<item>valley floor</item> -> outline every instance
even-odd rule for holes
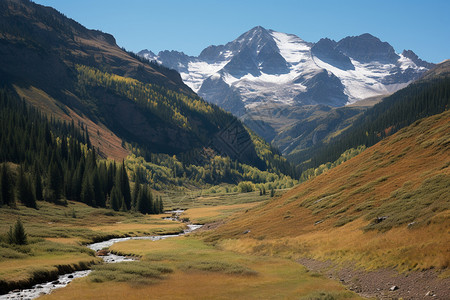
[[[118,243],[109,248],[111,252],[136,256],[139,261],[106,265],[82,244],[113,237],[166,234],[178,232],[186,227],[185,223],[161,219],[169,215],[146,216],[92,208],[79,203],[69,201],[68,207],[38,202],[39,211],[21,206],[17,209],[0,208],[0,231],[3,235],[19,216],[28,234],[29,245],[8,247],[4,242],[0,246],[0,282],[6,287],[15,288],[29,286],[40,278],[47,280],[62,272],[78,268],[94,268],[89,276],[76,279],[66,287],[54,291],[41,299],[116,299],[120,297],[128,299],[144,299],[150,296],[159,299],[310,299],[327,297],[331,299],[360,299],[358,295],[348,290],[340,283],[308,270],[291,259],[242,254],[225,250],[204,241],[202,232],[161,241],[135,240]],[[197,197],[183,217],[195,222],[221,222],[229,216],[264,203],[269,198],[255,193],[236,195],[214,195]],[[210,205],[216,201],[221,201],[223,205]]]
[[[269,198],[255,193],[220,195],[209,195],[182,197],[188,208],[180,217],[195,223],[207,224],[202,229],[189,235],[159,241],[143,240],[131,240],[115,244],[109,248],[110,252],[137,257],[138,261],[105,265],[81,244],[116,236],[133,236],[175,233],[186,227],[185,223],[161,219],[169,215],[144,216],[139,214],[121,213],[92,208],[70,201],[68,208],[41,202],[37,211],[23,207],[16,210],[0,208],[1,232],[5,232],[19,215],[22,219],[30,239],[29,250],[0,248],[2,257],[0,261],[0,281],[29,280],[37,271],[42,272],[54,269],[58,270],[58,266],[79,264],[87,260],[94,271],[87,277],[76,279],[64,288],[55,290],[39,299],[145,299],[151,297],[157,299],[359,299],[363,297],[386,299],[422,299],[426,293],[436,299],[443,299],[450,294],[448,289],[449,277],[439,279],[433,269],[400,274],[393,269],[368,270],[349,263],[314,260],[300,253],[288,255],[294,245],[301,248],[302,244],[292,244],[294,240],[275,239],[268,245],[271,240],[262,237],[249,244],[251,232],[240,231],[238,239],[219,238],[216,233],[223,225],[234,219],[246,220],[247,211],[262,208]],[[350,226],[342,226],[334,235],[339,236],[339,230],[347,230]],[[384,240],[391,248],[396,246],[389,242],[385,236]],[[284,198],[280,191],[274,200]],[[12,257],[11,250],[20,253]],[[393,291],[389,290],[394,285],[398,287]]]

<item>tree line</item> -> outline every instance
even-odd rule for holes
[[[94,207],[108,207],[115,210],[129,211],[133,210],[145,213],[159,213],[163,211],[162,198],[154,198],[149,188],[145,185],[136,184],[132,194],[125,163],[119,164],[101,159],[91,145],[87,128],[82,124],[76,126],[73,121],[69,123],[59,121],[52,118],[48,119],[36,109],[29,106],[10,91],[3,88],[0,92],[0,124],[1,130],[0,141],[0,205],[8,205],[14,207],[17,201],[29,207],[37,208],[37,201],[43,200],[58,204],[65,204],[67,200],[79,201]]]

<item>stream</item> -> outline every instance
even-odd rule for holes
[[[0,295],[0,300],[13,299],[19,299],[23,300],[28,299],[34,299],[51,292],[56,289],[62,288],[68,285],[73,279],[87,276],[92,270],[84,270],[82,271],[78,271],[71,273],[60,275],[57,280],[44,283],[37,284],[28,289],[18,290],[14,290],[8,293],[9,294]],[[186,225],[189,227],[182,233],[178,234],[155,236],[130,237],[120,238],[114,238],[106,241],[85,245],[89,248],[96,251],[109,247],[116,243],[131,240],[149,240],[156,241],[168,238],[180,236],[191,232],[203,226],[201,225]],[[107,255],[101,256],[105,263],[115,263],[136,260],[130,257],[117,255],[108,252]]]

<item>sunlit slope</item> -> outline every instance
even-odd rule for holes
[[[292,256],[307,256],[320,259],[353,260],[367,267],[396,266],[400,269],[407,269],[437,267],[446,269],[449,263],[448,254],[450,250],[450,110],[440,114],[418,121],[365,151],[352,159],[330,171],[300,185],[284,195],[256,208],[250,210],[217,229],[209,239],[213,240],[222,239],[222,246],[239,251]],[[223,240],[227,238],[240,240]]]

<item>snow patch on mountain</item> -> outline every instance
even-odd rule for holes
[[[228,61],[225,61],[217,63],[209,63],[202,61],[196,60],[198,61],[193,61],[188,64],[187,68],[188,72],[179,72],[184,82],[192,89],[196,92],[200,89],[202,84],[205,79],[215,74],[219,71],[226,65]]]
[[[311,56],[310,53],[311,46],[307,43],[295,35],[289,34],[273,31],[271,31],[271,35],[273,36],[276,43],[280,51],[280,54],[284,57],[286,61],[292,64],[298,64],[307,60]]]

